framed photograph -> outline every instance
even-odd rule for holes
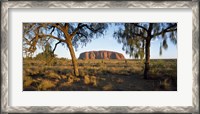
[[[2,2],[1,23],[1,76],[2,81],[1,88],[1,112],[6,113],[72,113],[79,112],[90,113],[94,112],[103,113],[194,113],[199,113],[199,7],[199,1],[163,1],[158,2],[148,1],[125,1],[121,2],[117,1],[46,1],[42,2],[36,1],[6,1]]]

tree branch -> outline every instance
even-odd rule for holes
[[[44,42],[47,43],[48,42],[51,37],[50,37]]]
[[[69,27],[69,23],[65,23],[65,28],[68,33]]]
[[[63,32],[64,32],[64,28],[63,30],[62,26],[59,25],[61,24],[57,24],[53,23],[52,26],[57,28],[61,30]]]
[[[54,32],[55,28],[54,26],[52,30],[50,33],[51,34]]]
[[[39,37],[50,37],[59,41],[64,42],[66,41],[62,39],[54,36],[52,35],[39,35]]]
[[[170,29],[168,30],[166,29],[164,30],[159,33],[152,35],[153,36],[158,36],[162,34],[163,33],[175,31],[178,29]]]
[[[36,27],[38,28],[34,31],[35,35],[35,37],[29,42],[33,42],[32,43],[29,48],[29,50],[31,53],[35,52],[36,48],[36,44],[37,44],[39,37],[40,39],[39,35],[39,31],[40,27]]]
[[[146,39],[148,37],[142,36],[144,35],[134,33],[135,36],[138,36],[142,38],[142,39]]]
[[[77,34],[83,36],[87,39],[87,36],[82,33],[78,32],[77,33]]]
[[[101,27],[97,28],[99,29],[95,29],[91,27],[90,28],[87,24],[83,24],[79,23],[77,27],[70,36],[71,36],[72,39],[74,35],[77,34],[77,33],[79,30],[80,29],[84,27],[85,27],[91,31],[95,33],[99,30],[103,28]]]
[[[80,29],[86,25],[86,24],[81,25],[81,23],[78,23],[78,25],[76,29],[74,30],[70,36],[71,36],[72,39],[73,37],[79,30]]]
[[[173,27],[176,27],[176,24],[175,24],[171,26],[170,26],[158,33],[153,34],[151,37],[154,36],[158,36],[164,33],[169,32],[176,31],[178,29]],[[173,28],[175,29],[172,29]]]
[[[63,28],[65,27],[60,23],[56,23],[56,25],[58,25]]]
[[[54,54],[54,52],[58,44],[59,44],[63,41],[60,41],[56,43],[53,50],[51,51],[53,51],[52,54],[53,56]]]
[[[27,39],[28,38],[23,37],[24,41],[25,39],[26,44],[31,45],[31,43],[29,42],[32,42]]]
[[[148,30],[144,27],[137,24],[135,24],[133,23],[134,26],[144,29],[147,33]]]
[[[98,29],[93,29],[95,28],[90,27],[87,25],[84,26],[89,29],[89,30],[93,32],[97,32],[99,30],[103,28],[99,27]]]

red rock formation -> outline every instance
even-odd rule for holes
[[[84,52],[80,54],[79,59],[87,59],[85,60],[90,59],[125,59],[123,55],[123,54],[117,52],[107,51],[101,50],[103,51],[94,51]]]

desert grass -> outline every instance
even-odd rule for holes
[[[45,80],[41,81],[41,82],[38,87],[39,90],[49,90],[54,87],[56,86],[55,83],[55,82],[48,80]]]
[[[150,80],[143,80],[144,63],[139,60],[78,60],[80,77],[75,77],[73,73],[73,66],[71,60],[59,59],[54,60],[52,64],[47,65],[44,61],[36,60],[28,60],[24,59],[23,66],[23,87],[24,91],[177,91],[177,62],[175,59],[163,60],[151,60],[150,65]]]

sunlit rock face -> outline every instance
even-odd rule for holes
[[[103,51],[93,51],[85,52],[81,53],[78,59],[87,59],[85,60],[90,59],[117,59],[122,60],[120,59],[125,59],[123,55],[123,54],[117,52],[109,51],[101,50]]]

